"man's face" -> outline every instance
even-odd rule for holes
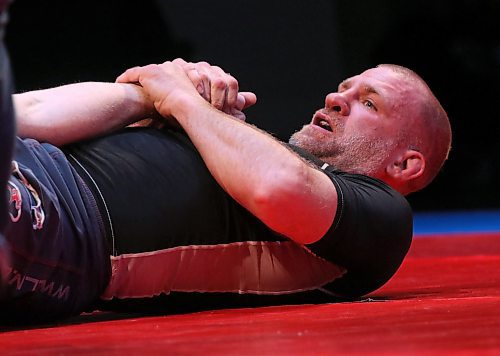
[[[339,85],[338,92],[328,94],[325,100],[325,107],[314,114],[312,121],[291,137],[290,142],[306,150],[338,168],[349,172],[365,174],[376,177],[380,177],[386,166],[400,145],[402,130],[405,125],[410,125],[412,120],[407,119],[416,116],[418,96],[411,83],[388,67],[380,67],[368,70],[343,82]]]

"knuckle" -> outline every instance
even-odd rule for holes
[[[208,81],[208,77],[206,73],[204,72],[198,72],[198,75],[201,81],[206,82]]]
[[[149,71],[156,73],[156,72],[160,72],[162,70],[160,66],[155,64],[150,64],[145,67],[144,68]],[[168,67],[168,66],[169,65],[165,66]]]
[[[180,64],[184,64],[184,65],[188,64],[185,60],[179,57],[179,58],[174,59],[173,62],[173,63]]]
[[[221,98],[217,98],[213,100],[212,105],[216,108],[220,110],[224,109],[223,108],[223,100]]]
[[[214,88],[223,90],[227,88],[227,84],[222,78],[218,77],[212,80],[212,84]]]
[[[238,90],[239,86],[238,82],[234,77],[230,76],[227,82],[228,82],[228,87],[234,90]]]

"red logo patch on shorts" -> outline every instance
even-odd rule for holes
[[[16,161],[12,161],[12,175],[18,179],[20,184],[27,190],[29,195],[32,225],[34,230],[38,230],[42,229],[45,221],[45,213],[42,206],[42,202],[39,194],[30,182],[20,170],[19,165]],[[10,198],[12,210],[10,213],[12,221],[17,222],[21,218],[22,198],[19,187],[11,181],[9,181]]]
[[[7,186],[9,193],[9,214],[12,222],[18,222],[21,216],[22,211],[21,206],[22,208],[22,198],[20,190],[13,182],[9,181]]]

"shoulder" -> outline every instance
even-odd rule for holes
[[[324,169],[325,174],[331,179],[337,191],[339,198],[339,202],[336,221],[337,225],[348,223],[350,218],[358,218],[362,216],[366,219],[365,222],[369,222],[373,219],[377,219],[378,223],[385,222],[391,222],[396,223],[399,228],[412,227],[412,213],[411,208],[408,202],[402,195],[380,180],[366,176],[357,174],[352,174],[337,170],[329,166]],[[378,220],[380,217],[382,221]]]
[[[361,175],[345,173],[329,167],[324,170],[335,186],[338,194],[338,205],[335,220],[328,232],[316,243],[309,246],[313,252],[346,269],[347,273],[341,278],[331,284],[330,288],[334,293],[344,296],[358,296],[371,292],[385,283],[398,269],[410,246],[412,235],[413,224],[411,207],[403,196],[384,183],[376,179]]]

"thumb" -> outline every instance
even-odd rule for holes
[[[139,72],[140,68],[139,66],[128,69],[116,78],[115,82],[118,83],[138,83],[139,81]]]

